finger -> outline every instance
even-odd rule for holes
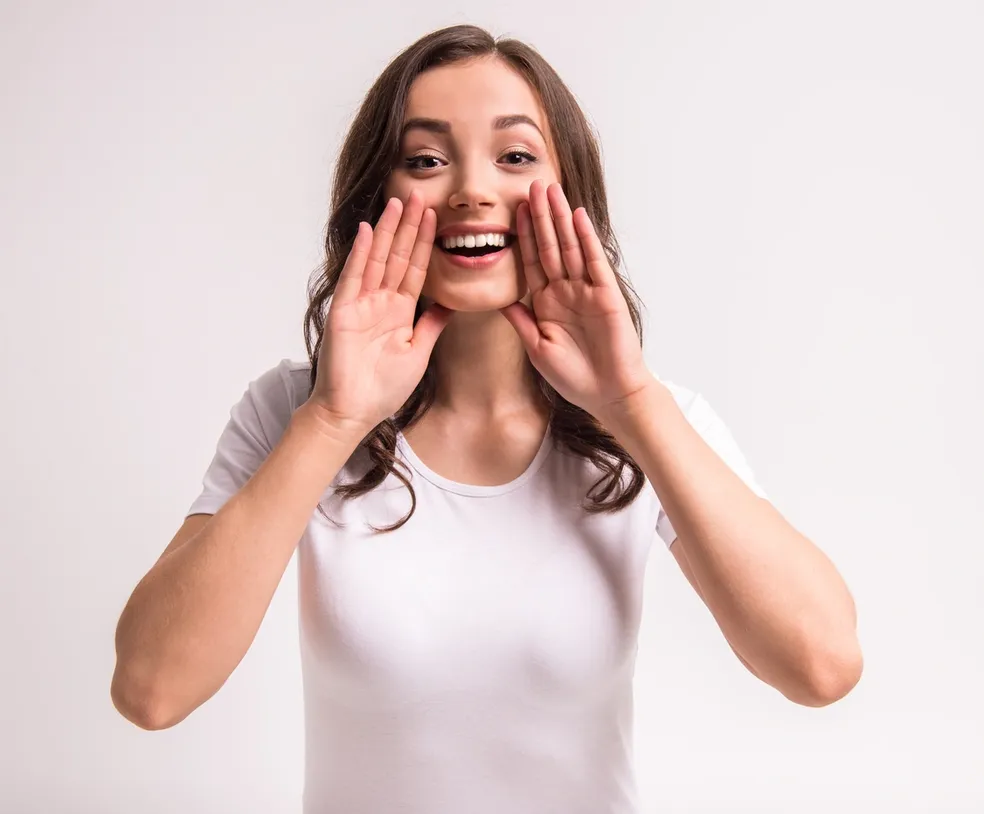
[[[570,279],[583,279],[585,275],[585,261],[580,239],[573,224],[571,208],[560,184],[556,182],[547,189],[546,194],[553,213],[553,223],[557,233],[563,267]]]
[[[410,296],[415,301],[419,298],[426,275],[433,248],[436,228],[436,212],[429,208],[422,215],[414,246],[402,280],[399,284],[399,292]]]
[[[407,270],[407,266],[416,241],[418,229],[424,208],[423,199],[419,192],[412,190],[404,207],[401,220],[391,246],[380,288],[384,289],[397,290]]]
[[[517,209],[517,235],[520,248],[521,257],[528,286],[531,292],[535,293],[544,288],[548,282],[548,278],[540,264],[535,236],[528,202],[521,202]]]
[[[580,239],[586,263],[586,268],[593,284],[601,286],[617,285],[614,271],[611,266],[604,248],[584,207],[580,207],[573,213],[573,222]]]
[[[393,239],[403,211],[402,201],[395,197],[389,200],[378,220],[374,231],[372,245],[363,275],[362,292],[377,290],[385,271],[385,266]]]
[[[332,300],[339,303],[350,301],[357,298],[361,289],[363,274],[372,242],[372,228],[367,222],[359,221],[358,231],[340,275]]]
[[[549,280],[562,280],[566,275],[559,249],[559,245],[543,181],[538,179],[531,185],[529,197],[529,201],[540,264]]]

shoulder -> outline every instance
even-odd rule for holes
[[[279,412],[289,415],[307,400],[310,386],[310,363],[283,358],[276,364],[266,369],[247,384],[247,392],[253,400]]]
[[[311,366],[309,361],[299,361],[283,358],[275,368],[289,398],[291,413],[304,403],[309,397],[311,385]]]
[[[249,381],[240,401],[232,408],[232,419],[246,428],[252,427],[254,432],[264,444],[268,451],[275,445],[286,428],[294,411],[308,399],[310,388],[310,363],[284,358]]]
[[[231,407],[228,420],[218,439],[212,461],[204,476],[202,490],[186,514],[214,514],[248,481],[279,441],[289,423],[292,414],[308,397],[310,364],[283,359],[250,380],[239,398]]]

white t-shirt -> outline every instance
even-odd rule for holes
[[[333,526],[316,508],[298,545],[299,621],[306,729],[304,813],[315,814],[637,814],[633,757],[633,677],[641,616],[644,569],[655,536],[670,546],[676,535],[649,481],[635,501],[617,514],[588,515],[578,507],[601,473],[585,460],[553,448],[549,431],[528,470],[509,483],[493,486],[463,485],[440,476],[421,463],[400,434],[397,453],[410,467],[417,500],[415,514],[398,531],[374,535],[367,525],[386,526],[403,517],[410,507],[409,490],[392,474],[366,495],[342,502],[328,487],[321,506],[345,528]],[[278,442],[294,409],[307,399],[310,364],[284,360],[251,383],[232,413],[190,513],[214,513],[241,488]],[[701,395],[664,381],[695,429],[759,496],[765,496],[726,426]],[[332,483],[355,481],[368,464],[358,449]]]

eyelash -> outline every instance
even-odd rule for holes
[[[436,167],[421,167],[416,162],[425,159],[440,161],[438,157],[426,154],[422,154],[405,159],[405,164],[409,169],[419,171],[426,171],[438,168]],[[537,163],[538,159],[528,152],[521,150],[513,150],[505,154],[505,156],[512,156],[517,155],[522,156],[527,160],[522,163],[510,163],[509,166],[525,166]]]

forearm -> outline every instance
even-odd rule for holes
[[[253,640],[303,531],[325,490],[363,436],[319,420],[302,406],[294,415],[280,442],[241,490],[222,506],[195,537],[160,559],[134,591],[121,617],[117,631],[117,681],[125,683],[130,697],[140,697],[157,729],[174,725],[216,693],[243,658]]]
[[[791,526],[769,502],[758,497],[702,439],[680,410],[668,389],[654,379],[654,385],[624,403],[600,420],[635,459],[649,479],[680,538],[674,545],[682,544],[704,600],[734,650],[760,678],[799,703],[817,704],[844,694],[857,680],[861,667],[854,602],[847,587],[830,560],[813,543]]]

